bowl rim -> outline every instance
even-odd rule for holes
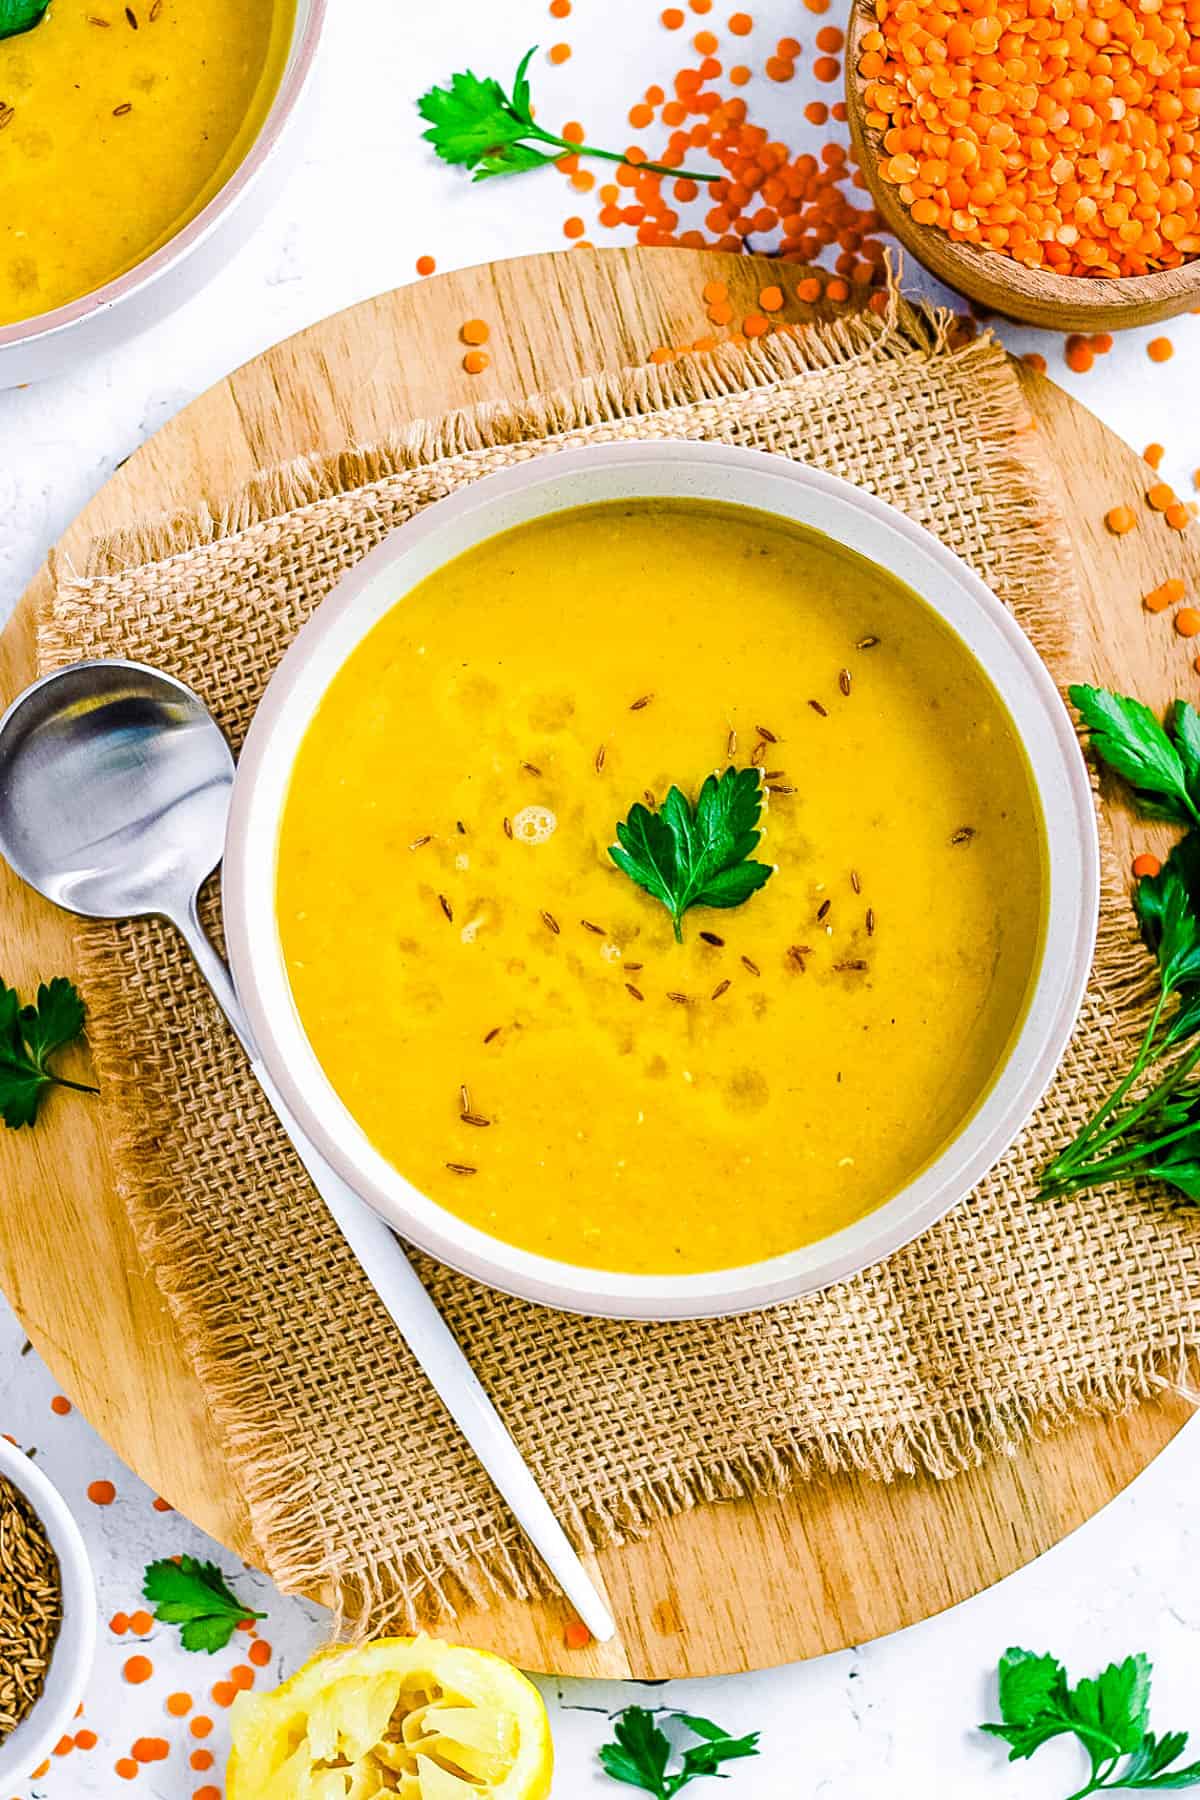
[[[1073,725],[1053,679],[1010,612],[969,568],[933,535],[877,497],[821,470],[771,453],[703,441],[660,440],[598,444],[548,453],[460,488],[409,519],[342,577],[298,634],[272,676],[252,719],[235,778],[222,879],[224,925],[235,981],[267,1072],[326,1159],[399,1234],[439,1260],[493,1287],[552,1307],[594,1315],[653,1320],[731,1315],[824,1289],[893,1253],[936,1222],[992,1168],[1021,1131],[1048,1085],[1069,1040],[1090,972],[1099,909],[1099,845],[1091,782]],[[906,572],[899,575],[944,620],[948,592],[1019,677],[1040,728],[1038,743],[1022,738],[1047,836],[1047,920],[1024,1014],[992,1083],[962,1128],[912,1181],[873,1211],[822,1240],[762,1262],[691,1275],[636,1275],[569,1264],[518,1249],[467,1224],[413,1187],[371,1144],[320,1068],[299,1021],[284,965],[273,899],[278,826],[296,748],[320,698],[354,646],[427,570],[401,575],[400,564],[423,552],[435,568],[517,518],[471,533],[471,514],[489,517],[511,501],[537,517],[536,497],[611,473],[619,483],[665,465],[678,494],[741,472],[763,496],[734,503],[772,513],[771,484],[783,482],[797,511],[786,514],[842,543],[851,524],[942,581],[940,603]],[[966,644],[1011,712],[1013,704],[980,652]],[[587,503],[586,495],[573,492],[545,510]],[[807,503],[835,522],[816,523],[802,516]],[[391,598],[381,605],[371,597],[392,576]],[[879,564],[881,559],[851,539],[848,546]],[[337,634],[347,641],[335,656],[326,643]],[[1049,817],[1050,774],[1059,817]]]
[[[0,1438],[0,1477],[6,1477],[26,1498],[42,1524],[59,1563],[62,1597],[62,1618],[42,1693],[36,1703],[0,1745],[0,1780],[21,1781],[48,1756],[73,1719],[83,1696],[94,1659],[97,1635],[97,1597],[91,1563],[78,1524],[59,1490],[22,1448]]]
[[[317,46],[327,17],[328,0],[297,0],[291,43],[284,73],[259,131],[232,173],[200,211],[147,257],[90,292],[60,306],[0,328],[0,353],[9,348],[39,346],[97,313],[107,310],[145,289],[201,246],[214,232],[255,181],[287,127],[310,80]]]

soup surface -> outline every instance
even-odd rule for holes
[[[382,1153],[428,1196],[502,1240],[578,1264],[641,1272],[696,1272],[758,1260],[822,1237],[882,1203],[929,1161],[982,1098],[1019,1023],[1040,945],[1044,892],[1042,824],[1023,755],[999,699],[937,617],[889,575],[825,539],[740,508],[649,502],[585,507],[491,538],[421,583],[374,628],[335,677],[303,741],[285,806],[278,856],[278,914],[293,993],[313,1049],[344,1102]],[[758,855],[776,872],[737,909],[688,911],[677,944],[668,912],[613,865],[607,850],[632,803],[679,785],[693,801],[706,774],[756,761],[770,787]]]
[[[211,199],[242,160],[267,114],[285,64],[294,17],[292,0],[133,0],[56,0],[35,28],[0,43],[0,205],[0,325],[21,321],[85,295],[137,264],[171,237]]]

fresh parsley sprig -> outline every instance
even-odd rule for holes
[[[21,34],[31,29],[40,22],[48,10],[49,0],[0,0],[0,39]]]
[[[267,1617],[245,1606],[231,1589],[220,1570],[212,1562],[204,1562],[185,1554],[178,1560],[162,1559],[148,1565],[144,1573],[143,1595],[154,1607],[154,1617],[161,1622],[179,1625],[182,1645],[186,1650],[214,1653],[225,1647],[239,1624]]]
[[[666,907],[672,918],[676,941],[682,942],[681,918],[695,905],[726,909],[742,904],[771,877],[773,866],[750,859],[760,840],[759,822],[763,803],[763,788],[758,768],[727,768],[720,777],[708,775],[693,806],[678,787],[672,787],[661,807],[652,810],[637,802],[616,829],[618,841],[608,852],[616,866]]]
[[[468,70],[453,74],[448,87],[434,86],[418,100],[418,111],[431,127],[422,134],[443,161],[472,169],[474,181],[520,172],[555,162],[565,153],[625,164],[625,154],[574,142],[543,129],[534,119],[527,71],[537,46],[528,51],[517,68],[510,95],[494,78],[479,78]],[[636,166],[646,172],[709,182],[719,179],[719,172],[688,171],[644,161]]]
[[[598,1757],[606,1773],[615,1780],[640,1789],[660,1800],[669,1800],[694,1779],[704,1776],[721,1776],[723,1763],[758,1755],[758,1731],[736,1739],[707,1719],[679,1711],[667,1714],[699,1740],[683,1749],[678,1769],[667,1772],[672,1755],[672,1744],[649,1710],[636,1705],[625,1708],[614,1720],[614,1741],[601,1747]]]
[[[1156,959],[1159,990],[1143,1039],[1126,1074],[1070,1144],[1045,1168],[1040,1185],[1043,1196],[1054,1197],[1119,1178],[1152,1178],[1164,1181],[1190,1200],[1200,1199],[1200,1044],[1190,1043],[1200,1031],[1200,832],[1194,823],[1170,854],[1157,875],[1141,878],[1132,898],[1144,940]],[[1200,715],[1186,702],[1175,702],[1167,730],[1141,702],[1088,687],[1074,687],[1070,694],[1089,729],[1093,753],[1129,783],[1140,812],[1188,823],[1200,815]]]
[[[39,986],[36,1003],[22,1006],[16,991],[0,980],[0,1116],[10,1130],[33,1125],[46,1090],[53,1085],[94,1095],[98,1090],[93,1086],[73,1081],[55,1073],[48,1060],[59,1050],[82,1036],[86,1010],[76,988],[69,980],[59,977]]]
[[[1091,1759],[1088,1781],[1069,1800],[1084,1800],[1095,1793],[1114,1790],[1175,1791],[1200,1785],[1200,1762],[1172,1768],[1187,1745],[1187,1732],[1172,1732],[1157,1738],[1148,1728],[1152,1665],[1141,1652],[1109,1666],[1093,1679],[1083,1679],[1071,1688],[1064,1667],[1055,1657],[1013,1647],[1006,1652],[999,1665],[999,1698],[1002,1723],[986,1723],[979,1728],[1009,1744],[1009,1761],[1027,1759],[1053,1738],[1074,1735]]]

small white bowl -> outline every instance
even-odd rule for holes
[[[837,478],[778,456],[713,443],[607,444],[545,455],[461,489],[408,521],[339,582],[288,651],[260,703],[238,766],[224,869],[224,920],[235,980],[267,1068],[300,1121],[331,1163],[401,1235],[450,1265],[493,1286],[551,1306],[639,1320],[721,1315],[768,1305],[842,1280],[913,1239],[968,1193],[1013,1142],[1046,1088],[1070,1036],[1092,961],[1099,895],[1098,843],[1090,782],[1071,722],[1048,671],[1006,609],[966,565],[930,534],[885,503]],[[476,543],[528,520],[581,504],[650,497],[685,497],[744,505],[816,529],[891,572],[915,591],[956,633],[997,689],[1025,746],[1047,829],[1048,895],[1045,939],[1024,1022],[991,1088],[956,1138],[912,1182],[872,1212],[823,1240],[759,1263],[694,1275],[637,1275],[582,1268],[515,1248],[469,1225],[418,1191],[371,1143],[330,1084],[309,1044],[292,998],[275,914],[276,853],[282,809],[300,742],[330,682],[364,636],[417,582]]]
[[[80,298],[48,312],[0,328],[0,391],[62,373],[83,357],[108,350],[164,316],[202,287],[246,240],[269,211],[287,172],[301,106],[309,90],[314,56],[325,17],[327,0],[297,0],[291,47],[279,88],[253,145],[228,180],[199,213],[161,247],[130,270]]]
[[[7,1787],[25,1783],[70,1728],[83,1696],[94,1658],[97,1632],[97,1603],[92,1570],[79,1528],[61,1495],[37,1465],[19,1448],[0,1438],[0,1475],[21,1491],[40,1520],[58,1560],[62,1593],[62,1619],[42,1693],[33,1707],[0,1745],[0,1785]]]

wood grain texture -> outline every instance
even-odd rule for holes
[[[800,1659],[880,1635],[951,1605],[1027,1562],[1094,1513],[1148,1463],[1191,1413],[1184,1399],[1168,1393],[1119,1420],[1089,1420],[943,1484],[922,1477],[883,1485],[850,1476],[796,1487],[785,1499],[704,1506],[664,1524],[649,1541],[603,1551],[594,1562],[622,1625],[615,1645],[565,1652],[565,1608],[551,1602],[462,1611],[454,1633],[536,1669],[648,1677],[724,1672]],[[689,341],[707,330],[699,287],[709,277],[727,281],[735,306],[748,310],[778,265],[698,253],[652,250],[567,253],[464,270],[366,302],[282,344],[203,395],[129,459],[64,536],[61,549],[78,552],[92,534],[204,499],[219,508],[255,470],[291,456],[371,441],[421,416],[486,399],[517,399],[595,370],[643,360],[654,345]],[[215,1430],[164,1305],[139,1262],[113,1181],[95,1107],[59,1095],[35,1132],[0,1133],[0,1191],[5,1196],[0,1272],[5,1291],[66,1392],[146,1482],[226,1545],[255,1560],[245,1507],[218,1449]],[[1158,704],[1191,687],[1189,653],[1164,618],[1147,619],[1138,596],[1175,573],[1200,589],[1195,530],[1180,537],[1138,503],[1149,473],[1137,457],[1051,383],[1022,371],[1037,419],[1051,439],[1084,586],[1088,648],[1077,674],[1130,689]],[[19,986],[72,968],[71,923],[0,871],[0,973]],[[7,699],[34,674],[31,618],[46,575],[39,576],[0,642],[0,697]],[[462,371],[458,323],[475,315],[491,322],[491,369],[480,379]],[[1103,511],[1120,499],[1140,510],[1143,527],[1118,541],[1103,529]],[[1129,821],[1115,820],[1123,856],[1135,842]],[[793,302],[786,317],[813,316]]]
[[[878,24],[872,0],[853,0],[845,58],[845,87],[851,140],[874,204],[890,234],[906,247],[919,262],[947,286],[997,313],[1048,329],[1085,332],[1122,329],[1159,322],[1200,305],[1200,258],[1144,276],[1110,278],[1062,275],[1050,269],[1026,267],[1008,256],[973,243],[953,241],[940,227],[919,225],[901,200],[897,188],[882,178],[879,169],[883,134],[867,124],[863,82],[858,73],[861,34]]]

